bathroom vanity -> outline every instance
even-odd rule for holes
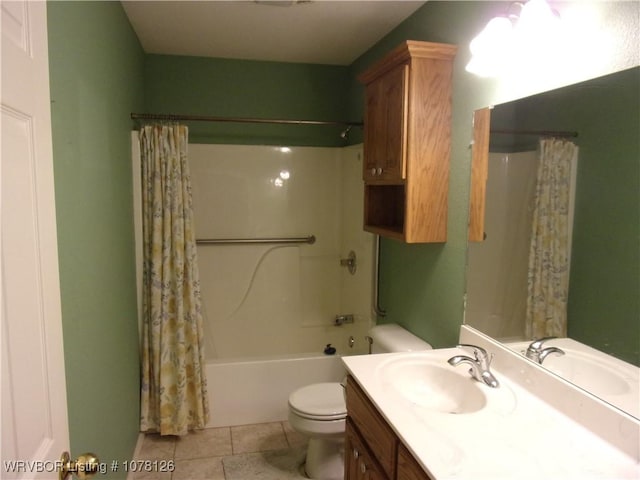
[[[414,458],[357,383],[352,376],[349,375],[346,390],[348,416],[346,430],[345,457],[345,480],[389,480],[393,479],[414,480],[432,480]]]
[[[470,328],[462,326],[461,342],[477,345],[494,354],[491,369],[501,385],[493,389],[470,378],[466,366],[452,367],[446,360],[464,353],[460,348],[441,349],[423,352],[396,353],[345,357],[343,361],[349,373],[347,388],[347,439],[345,453],[345,476],[347,480],[364,479],[381,480],[504,479],[640,479],[640,421],[529,362],[511,350]]]

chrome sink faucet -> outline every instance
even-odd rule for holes
[[[477,346],[466,344],[458,344],[457,348],[464,348],[469,350],[473,353],[474,358],[464,355],[459,355],[452,357],[447,362],[454,367],[461,364],[467,364],[470,366],[469,373],[474,379],[487,385],[493,388],[497,388],[499,386],[499,382],[490,371],[490,366],[493,356],[488,354],[485,349]]]
[[[551,354],[563,355],[566,353],[559,348],[555,347],[549,347],[543,348],[543,344],[547,341],[556,338],[552,336],[550,337],[546,337],[536,340],[531,343],[527,349],[525,354],[526,358],[530,359],[534,361],[539,364],[542,364],[544,360],[547,356]]]

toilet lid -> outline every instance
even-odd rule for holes
[[[327,420],[343,419],[346,415],[346,407],[343,386],[339,383],[333,383],[319,383],[306,386],[294,391],[289,398],[289,403],[290,407],[302,416],[309,418],[315,418]]]

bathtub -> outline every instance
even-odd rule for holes
[[[270,357],[255,357],[243,359],[230,359],[208,360],[206,367],[210,413],[210,419],[207,427],[231,426],[280,421],[286,420],[288,415],[288,398],[291,392],[298,388],[312,383],[342,381],[346,373],[339,355],[319,355],[315,353]]]

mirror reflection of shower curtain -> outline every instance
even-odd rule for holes
[[[529,265],[527,279],[527,310],[525,330],[527,338],[539,338],[549,336],[565,337],[567,332],[566,315],[569,279],[570,249],[570,234],[572,218],[571,205],[571,185],[572,169],[577,160],[578,147],[570,141],[556,138],[545,138],[540,140],[538,169],[535,193],[531,241],[529,253]]]
[[[535,151],[512,153],[490,153],[487,179],[485,224],[486,240],[469,244],[469,252],[467,278],[467,298],[465,322],[495,338],[506,340],[521,340],[524,335],[524,322],[526,309],[527,273],[527,261],[531,228],[531,208],[537,167]]]

